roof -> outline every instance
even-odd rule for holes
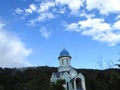
[[[71,59],[71,57],[68,51],[64,48],[63,49],[60,53],[59,57],[57,58],[60,59],[62,57],[70,57]]]
[[[69,71],[63,71],[61,72],[54,72],[54,77],[55,75],[58,79],[60,76],[61,74],[62,76],[65,72],[69,73]]]

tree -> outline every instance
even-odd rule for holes
[[[51,90],[65,90],[65,87],[64,89],[63,84],[65,84],[65,80],[57,80],[57,82],[56,83],[52,83],[50,89]]]
[[[116,64],[116,67],[117,65],[119,69],[120,68],[120,64]],[[118,61],[120,62],[120,58]]]
[[[4,86],[2,85],[0,85],[0,90],[4,90]]]

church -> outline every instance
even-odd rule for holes
[[[78,72],[74,69],[73,68],[71,65],[71,58],[72,58],[69,53],[64,47],[63,49],[60,53],[59,58],[58,56],[59,63],[58,72],[56,72],[52,73],[52,75],[50,79],[51,84],[52,83],[56,83],[57,80],[65,80],[65,84],[63,85],[65,89],[66,90],[86,90],[85,81],[85,79],[82,73],[76,73]]]

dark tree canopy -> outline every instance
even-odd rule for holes
[[[45,66],[44,67],[40,66],[42,67],[37,67],[23,68],[19,69],[15,68],[9,69],[11,68],[0,68],[0,90],[64,90],[63,86],[62,85],[63,81],[58,81],[56,84],[52,85],[51,84],[49,81],[50,81],[50,79],[52,72],[57,72],[57,68],[53,67],[49,67]],[[86,82],[86,86],[87,90],[120,90],[120,69],[114,69],[100,70],[82,69],[77,69],[77,71],[83,73],[83,74],[85,77]]]

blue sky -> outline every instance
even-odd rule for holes
[[[67,49],[72,57],[71,63],[73,67],[78,68],[95,68],[93,69],[100,68],[98,69],[112,67],[114,63],[118,63],[117,61],[120,57],[120,19],[120,0],[1,0],[0,3],[0,67],[14,67],[37,66],[59,66],[58,57],[60,52],[63,48]]]

